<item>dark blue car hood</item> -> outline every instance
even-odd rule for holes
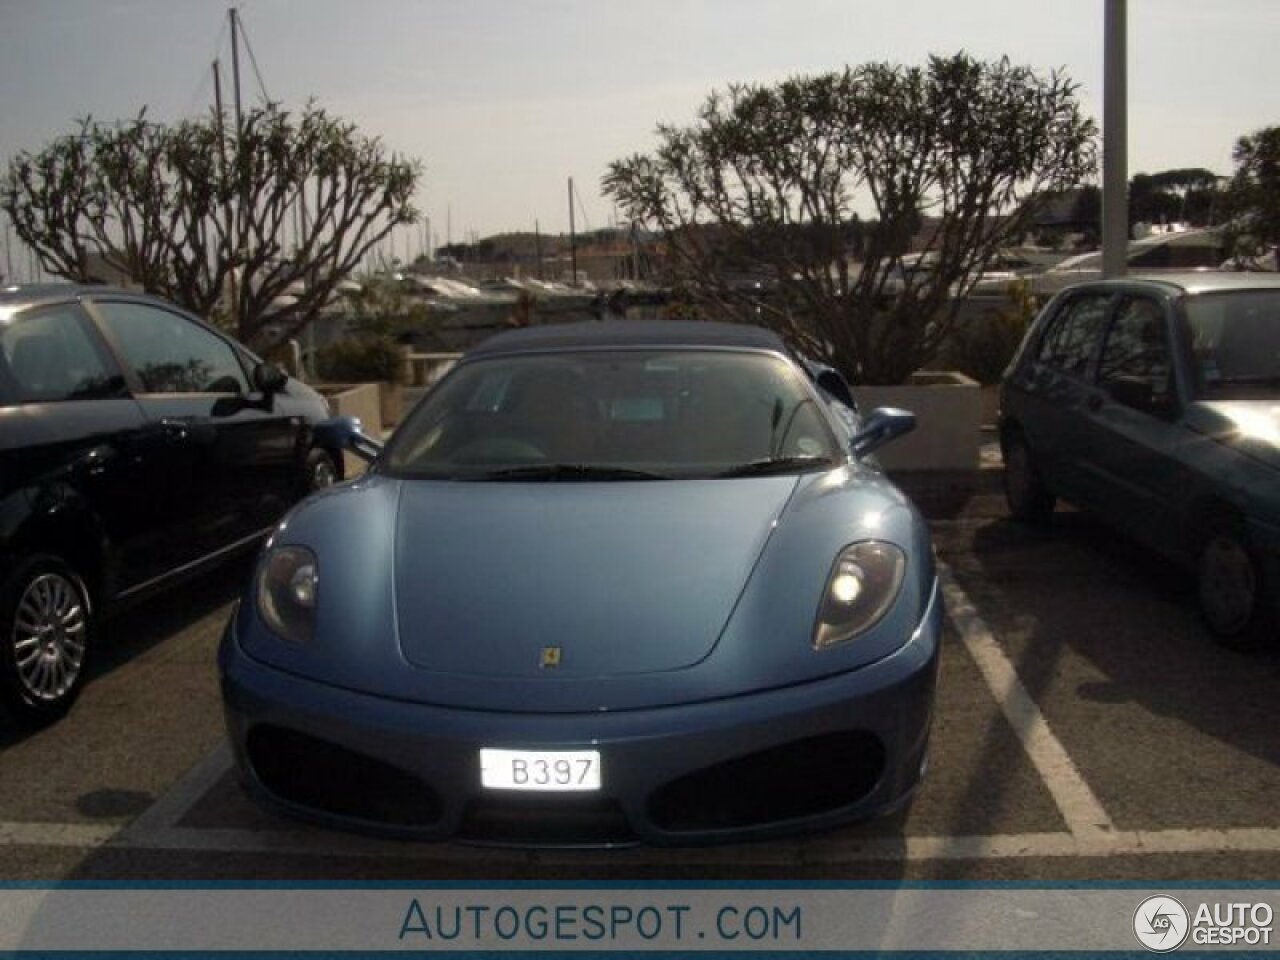
[[[600,678],[683,669],[705,658],[714,647],[797,481],[790,476],[743,483],[694,482],[554,483],[404,483],[395,524],[394,587],[399,642],[405,659],[418,668],[449,674],[498,677]]]

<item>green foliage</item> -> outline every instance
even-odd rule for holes
[[[424,301],[407,294],[401,280],[392,276],[378,275],[361,278],[359,291],[345,295],[348,312],[348,327],[358,335],[378,336],[394,339],[406,334],[423,332],[437,327],[437,321]]]
[[[768,323],[794,343],[865,383],[900,383],[933,355],[949,335],[959,301],[993,255],[1025,232],[1044,197],[1090,178],[1095,165],[1095,124],[1081,114],[1074,84],[1057,73],[1044,77],[1004,60],[985,62],[963,55],[931,58],[924,68],[875,63],[817,76],[793,78],[771,86],[731,86],[726,94],[712,93],[690,127],[659,126],[657,150],[613,162],[602,188],[638,224],[661,235],[673,261],[674,281],[686,284],[710,315]],[[731,265],[745,263],[777,279],[777,293],[766,296],[736,288],[725,279]],[[934,267],[928,271],[904,272],[903,257],[912,252],[928,252]],[[875,207],[875,220],[855,225],[854,202],[866,196]],[[938,226],[923,235],[923,251],[911,249],[926,217]]]
[[[707,319],[687,289],[675,288],[663,306],[660,315],[665,320],[687,322]]]
[[[1185,222],[1201,227],[1210,225],[1216,213],[1218,188],[1216,175],[1205,168],[1184,168],[1164,171],[1153,174],[1137,173],[1129,183],[1129,220],[1131,225],[1141,222],[1153,224],[1175,222]]]
[[[997,307],[993,307],[957,326],[952,339],[946,350],[948,366],[952,366],[984,385],[998,384],[1022,341],[1036,311],[1036,303],[1024,281],[1015,281],[1010,287],[1008,304]]]
[[[321,380],[335,383],[382,382],[399,383],[403,381],[403,365],[400,347],[392,340],[381,336],[357,336],[326,346],[316,353],[316,371]]]
[[[426,304],[408,293],[402,281],[392,275],[362,276],[359,290],[345,295],[351,337],[321,349],[316,355],[316,372],[322,379],[335,382],[360,382],[379,381],[402,383],[405,374],[399,339],[409,334],[420,334],[438,325]]]
[[[78,130],[54,141],[38,153],[18,154],[0,181],[0,202],[22,240],[35,251],[46,271],[72,281],[92,280],[91,255],[95,255],[145,288],[206,316],[229,317],[241,338],[264,350],[298,332],[333,295],[336,287],[395,226],[417,220],[411,200],[421,174],[420,164],[387,155],[382,145],[312,104],[296,115],[270,103],[247,111],[239,130],[228,130],[218,115],[168,126],[148,122],[144,115],[118,125],[82,120]],[[304,222],[289,245],[285,228]]]
[[[1280,126],[1271,126],[1241,137],[1237,142],[1233,152],[1236,169],[1226,191],[1225,204],[1230,221],[1228,236],[1240,257],[1257,256],[1280,248]]]

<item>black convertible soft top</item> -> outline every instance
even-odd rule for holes
[[[466,356],[472,357],[510,353],[602,348],[661,347],[725,347],[764,350],[787,354],[783,341],[773,332],[758,326],[713,322],[663,321],[617,321],[558,324],[517,329],[495,335],[470,350]]]

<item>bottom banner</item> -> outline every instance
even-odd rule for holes
[[[762,951],[774,954],[904,952],[1172,952],[1178,950],[1271,950],[1279,890],[1247,888],[1168,888],[884,886],[503,886],[470,888],[430,886],[7,886],[0,888],[0,951],[7,952],[479,952],[535,951],[549,953],[668,951],[731,954]]]

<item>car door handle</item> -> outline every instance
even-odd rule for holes
[[[73,470],[81,476],[96,477],[102,476],[107,470],[110,464],[117,459],[118,453],[111,445],[99,445],[85,452],[73,465]]]
[[[160,433],[167,438],[180,441],[186,439],[189,434],[189,424],[181,420],[165,418],[160,420],[158,425]]]
[[[164,418],[159,423],[162,436],[172,441],[184,443],[191,443],[206,446],[211,446],[216,442],[218,435],[218,428],[213,424],[207,421],[199,419],[192,420]]]

